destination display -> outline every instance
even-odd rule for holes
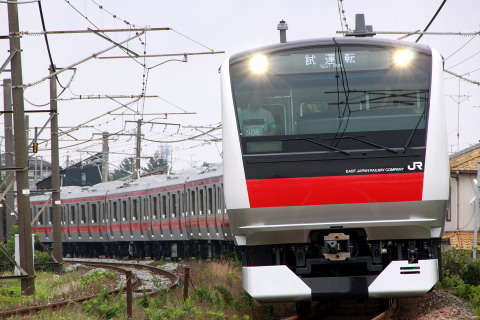
[[[270,73],[277,74],[307,73],[334,72],[343,68],[347,71],[368,70],[385,70],[391,68],[391,51],[342,50],[335,52],[336,51],[324,52],[316,51],[297,53],[293,53],[289,55],[270,56]]]

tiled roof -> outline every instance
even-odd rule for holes
[[[477,144],[470,147],[450,156],[450,171],[471,172],[477,172],[477,167],[480,160],[480,144]]]
[[[443,240],[447,240],[453,248],[465,250],[470,250],[473,248],[473,244],[474,234],[471,230],[471,232],[467,232],[463,231],[465,232],[445,232],[444,237],[443,235]],[[478,240],[477,238],[477,243],[480,238],[480,234]]]

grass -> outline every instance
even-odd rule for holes
[[[153,298],[144,293],[134,298],[133,319],[158,320],[208,319],[219,320],[245,320],[276,319],[294,312],[294,304],[259,305],[242,289],[241,267],[238,261],[233,259],[210,261],[191,260],[181,262],[190,267],[189,297],[184,302],[183,295],[183,275],[184,267],[177,269],[182,281],[180,286],[172,290],[165,290],[165,286],[160,280],[156,281],[156,293]],[[113,281],[108,272],[99,272],[80,278],[80,272],[72,272],[61,275],[58,279],[54,279],[55,274],[47,272],[38,272],[36,280],[36,292],[34,297],[25,297],[20,294],[20,281],[16,280],[0,283],[0,310],[10,309],[15,306],[24,306],[56,300],[54,292],[57,297],[66,297],[71,295],[73,290],[77,296],[84,295],[90,291],[99,291],[99,288]],[[126,319],[126,308],[124,295],[110,296],[103,294],[99,298],[85,302],[80,305],[72,304],[68,307],[57,311],[46,310],[30,317],[35,319],[74,320],[87,319]],[[27,319],[19,316],[10,319]]]
[[[35,280],[35,294],[32,296],[25,296],[21,294],[20,281],[15,279],[4,280],[0,281],[0,310],[6,310],[23,307],[46,304],[64,299],[78,298],[99,291],[105,287],[111,287],[116,281],[116,274],[108,271],[96,272],[83,277],[81,272],[76,271],[64,273],[60,276],[50,272],[37,272]]]
[[[480,316],[480,260],[474,260],[471,256],[471,251],[459,250],[445,250],[442,254],[442,262],[444,277],[441,286],[459,297],[468,301],[470,307],[477,316]]]

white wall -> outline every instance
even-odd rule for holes
[[[450,205],[450,222],[447,215],[444,231],[473,231],[474,227],[474,221],[473,217],[474,213],[474,208],[475,188],[473,180],[476,179],[476,173],[469,174],[463,173],[452,173],[450,181],[451,190],[450,193],[451,198]]]

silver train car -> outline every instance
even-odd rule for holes
[[[178,258],[191,256],[206,257],[213,257],[225,251],[232,250],[233,245],[223,199],[223,189],[222,166],[187,172],[177,176],[152,176],[130,181],[116,181],[98,184],[92,187],[64,187],[61,191],[61,216],[63,251],[65,256],[92,256],[154,258]],[[53,242],[53,222],[50,193],[31,197],[32,231],[40,235],[40,240],[48,245]]]
[[[449,170],[443,95],[443,60],[439,53],[429,46],[407,42],[367,38],[327,38],[277,44],[233,55],[221,67],[225,203],[235,243],[242,256],[244,289],[259,302],[294,301],[306,307],[313,300],[359,297],[387,298],[420,296],[431,290],[441,275],[441,255],[440,244],[449,194]]]

